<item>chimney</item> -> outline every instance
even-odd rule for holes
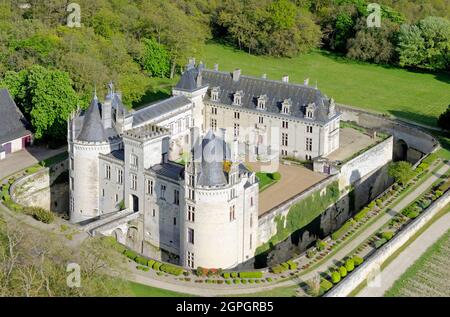
[[[262,74],[262,78],[265,79],[267,78],[267,74],[263,73],[265,74]]]
[[[239,81],[239,80],[241,73],[241,69],[235,69],[233,72],[232,77],[233,75],[233,81]]]
[[[218,71],[219,69],[219,65],[218,64],[214,64],[214,71]]]
[[[282,81],[286,83],[290,82],[289,81],[289,76],[288,75],[284,75],[282,78]]]

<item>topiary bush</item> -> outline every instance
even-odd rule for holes
[[[232,278],[237,278],[238,277],[238,273],[236,272],[232,272],[231,275]]]
[[[154,263],[152,268],[157,271],[159,271],[162,265],[162,263],[155,261],[155,263]]]
[[[183,269],[183,268],[173,265],[169,264],[162,264],[159,269],[159,270],[172,275],[178,276],[182,274],[184,270]]]
[[[347,259],[345,262],[345,268],[347,271],[348,272],[352,272],[354,270],[355,266],[354,260],[352,259]]]
[[[262,278],[263,276],[263,272],[259,271],[254,271],[250,272],[239,272],[239,277],[242,278]]]
[[[237,279],[237,278],[233,280],[233,283],[236,284],[240,284],[240,279]]]
[[[322,279],[320,283],[320,287],[322,291],[322,292],[326,292],[330,290],[333,286],[333,284],[329,281],[325,279]]]
[[[137,257],[138,256],[137,253],[131,250],[126,250],[124,253],[125,256],[132,260],[135,260]]]
[[[387,241],[391,240],[394,235],[394,232],[390,231],[386,231],[382,232],[380,236],[382,239],[386,239]]]
[[[318,240],[316,243],[316,249],[319,251],[323,251],[327,246],[327,242],[326,242],[322,240]]]
[[[280,274],[287,270],[288,268],[288,266],[277,265],[275,266],[270,268],[271,272],[273,272],[275,274]]]
[[[279,172],[275,172],[271,174],[272,179],[276,181],[280,180],[281,178],[281,174]]]
[[[296,263],[291,260],[290,260],[285,263],[287,263],[290,270],[296,270],[298,266]]]
[[[147,262],[147,266],[151,268],[152,268],[155,262],[155,260],[148,260]]]
[[[135,262],[142,265],[146,266],[148,262],[149,261],[145,258],[140,256],[138,256],[135,258]]]
[[[352,258],[354,262],[354,264],[356,267],[362,264],[364,260],[362,257],[358,256],[355,256]]]
[[[339,269],[339,273],[341,277],[342,278],[346,277],[348,272],[347,273],[347,269],[343,266],[342,265]]]
[[[340,282],[341,278],[341,276],[339,272],[335,271],[331,273],[331,280],[333,284],[336,284]]]
[[[222,278],[229,279],[231,274],[228,272],[224,272],[222,276],[224,277]]]
[[[381,239],[376,241],[375,241],[374,245],[376,249],[380,248],[383,245],[388,241],[385,239]]]

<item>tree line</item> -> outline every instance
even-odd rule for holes
[[[293,57],[316,48],[326,49],[356,60],[432,70],[448,70],[450,66],[450,0],[378,0],[382,7],[382,23],[380,28],[368,28],[366,22],[368,14],[366,0],[137,0],[78,0],[81,10],[81,28],[67,26],[69,0],[29,1],[31,7],[18,6],[23,2],[14,0],[0,2],[0,86],[8,88],[26,117],[32,122],[37,138],[64,139],[66,116],[78,106],[84,109],[89,104],[95,86],[99,95],[104,95],[107,84],[111,79],[122,93],[124,103],[128,106],[139,103],[154,84],[153,78],[171,78],[180,73],[188,58],[201,55],[204,44],[211,40],[234,46],[251,54]]]

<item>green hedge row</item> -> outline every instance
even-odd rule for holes
[[[263,272],[259,271],[254,271],[250,272],[239,272],[239,277],[242,278],[262,278],[263,276]]]
[[[354,224],[356,222],[352,218],[345,222],[343,226],[332,234],[332,239],[336,241],[346,234],[351,228]]]
[[[271,272],[278,274],[282,273],[288,270],[296,270],[298,266],[298,265],[291,260],[289,260],[289,261],[281,263],[270,268]]]

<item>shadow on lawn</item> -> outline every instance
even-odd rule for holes
[[[398,118],[413,121],[430,126],[437,127],[437,117],[423,114],[424,113],[419,113],[410,111],[394,110],[388,110],[389,113],[394,116]]]

